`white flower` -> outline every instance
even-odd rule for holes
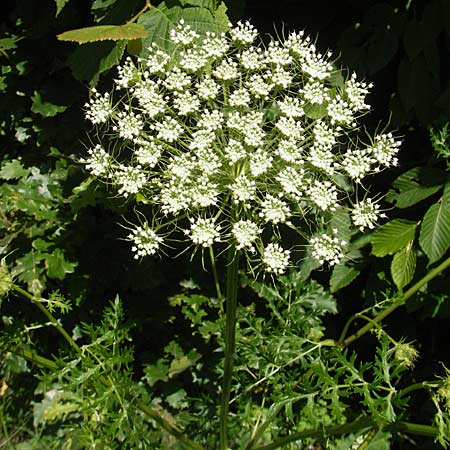
[[[170,178],[174,178],[178,180],[178,181],[187,182],[190,180],[192,173],[196,166],[196,159],[192,155],[184,153],[170,158],[167,164],[167,174]]]
[[[203,40],[200,45],[202,49],[208,56],[213,57],[221,57],[226,54],[230,47],[226,39],[225,32],[218,35],[212,32],[206,32],[206,36]]]
[[[292,139],[282,139],[279,143],[276,149],[276,153],[285,161],[290,163],[299,164],[303,164],[304,160],[303,159],[303,148],[298,144],[296,140]]]
[[[301,65],[302,70],[312,78],[319,80],[323,80],[329,77],[333,70],[333,65],[329,62],[320,54],[311,51],[305,54],[303,61]],[[327,56],[331,56],[330,52]]]
[[[258,215],[262,218],[267,222],[271,222],[274,224],[281,223],[285,223],[290,216],[291,215],[290,210],[286,202],[281,199],[268,194],[261,203],[261,211]]]
[[[256,190],[256,185],[255,181],[251,179],[244,175],[239,175],[234,181],[230,188],[232,192],[234,202],[236,203],[240,202],[247,203],[251,200],[255,200]]]
[[[328,262],[331,266],[334,265],[339,264],[344,256],[343,249],[347,244],[345,241],[339,239],[334,231],[332,236],[328,235],[324,233],[318,236],[314,237],[310,240],[310,244],[312,247],[312,256],[321,264]]]
[[[261,232],[257,224],[249,220],[241,220],[233,224],[232,234],[237,243],[236,247],[238,250],[245,249],[254,252],[255,250],[254,245],[253,245],[256,240]]]
[[[162,73],[164,72],[169,61],[170,57],[166,52],[161,49],[160,50],[154,42],[149,48],[150,51],[146,58],[144,62],[146,66],[146,70],[151,74]]]
[[[91,90],[92,96],[87,104],[85,104],[86,111],[85,116],[89,120],[94,124],[100,124],[105,123],[112,113],[113,109],[111,103],[110,95],[106,93],[102,95],[94,88]]]
[[[261,149],[258,149],[250,153],[249,163],[250,169],[251,174],[255,177],[259,176],[266,172],[272,165],[273,157],[265,151]]]
[[[374,229],[379,217],[387,217],[384,213],[379,213],[380,206],[374,202],[369,198],[366,199],[355,204],[351,212],[351,216],[354,224],[359,227],[360,231],[364,231],[365,228]]]
[[[260,69],[263,65],[263,53],[261,49],[253,46],[244,50],[240,53],[239,57],[241,64],[245,69],[250,70],[256,70]]]
[[[365,150],[354,149],[356,150],[348,150],[344,155],[341,165],[342,167],[352,179],[359,183],[361,182],[362,178],[368,174],[371,170],[371,164],[375,163],[375,159]]]
[[[221,80],[225,81],[234,80],[239,76],[238,65],[236,61],[229,59],[224,59],[212,72],[215,77]]]
[[[187,46],[195,41],[200,36],[193,30],[189,24],[185,24],[183,19],[180,19],[176,28],[172,28],[170,32],[170,38],[173,43]]]
[[[189,230],[185,230],[185,234],[188,235],[194,244],[204,246],[202,247],[207,247],[211,246],[215,242],[220,242],[220,226],[215,224],[215,219],[211,218],[204,218],[200,217],[196,219],[190,218],[191,226]]]
[[[275,126],[280,130],[283,135],[290,139],[300,139],[302,135],[303,129],[300,122],[297,122],[294,118],[290,117],[280,117]]]
[[[183,132],[183,128],[174,118],[170,117],[166,117],[162,122],[157,122],[151,125],[151,129],[157,131],[157,135],[156,137],[170,143],[176,141]]]
[[[140,114],[135,114],[126,104],[125,110],[118,113],[116,117],[116,121],[117,125],[115,125],[111,128],[115,131],[117,131],[120,137],[131,140],[139,136],[143,128],[144,123],[143,122]]]
[[[118,193],[127,198],[130,194],[137,194],[144,187],[147,182],[147,178],[145,174],[142,170],[141,166],[127,166],[121,163],[118,168],[113,173],[109,175],[119,186]]]
[[[241,88],[233,91],[230,95],[229,100],[229,104],[232,106],[249,106],[251,100],[250,95],[247,89],[243,88]]]
[[[299,32],[294,32],[289,34],[288,38],[285,42],[285,46],[298,58],[302,60],[310,55],[310,53],[314,52],[315,50],[314,46],[311,42],[310,38],[304,36],[304,30]]]
[[[323,211],[327,210],[331,211],[335,211],[338,207],[337,192],[336,186],[329,181],[328,180],[324,181],[315,180],[308,189],[307,192],[312,202],[316,204]]]
[[[283,66],[291,64],[293,60],[292,56],[290,55],[289,48],[282,47],[280,43],[276,41],[271,41],[267,49],[264,54],[265,58],[265,62],[268,63],[274,64],[279,66]]]
[[[218,189],[218,185],[214,183],[210,180],[208,176],[204,176],[199,178],[199,179],[193,188],[191,193],[192,201],[192,205],[195,207],[206,207],[216,205],[220,193]]]
[[[206,100],[213,99],[217,97],[220,91],[220,86],[208,75],[195,85],[197,94],[201,99]]]
[[[234,139],[230,139],[227,145],[224,150],[226,156],[229,161],[233,164],[242,159],[246,157],[247,153],[247,152],[241,142]]]
[[[189,145],[189,150],[205,150],[210,148],[212,143],[215,141],[216,137],[215,132],[208,129],[200,129],[192,133],[192,139]]]
[[[88,150],[89,157],[85,159],[81,159],[81,162],[85,164],[87,170],[89,170],[92,175],[97,176],[102,176],[107,174],[111,162],[111,158],[110,154],[105,151],[103,147],[99,143],[92,149]]]
[[[280,109],[283,114],[288,117],[293,118],[298,118],[304,116],[304,111],[301,103],[299,99],[294,97],[286,97],[277,102]]]
[[[376,135],[374,143],[372,147],[367,150],[371,152],[376,161],[381,164],[388,167],[398,165],[397,154],[401,145],[401,142],[395,140],[391,133]]]
[[[120,89],[127,88],[130,84],[132,80],[137,76],[137,70],[131,58],[127,57],[124,64],[122,66],[118,66],[117,71],[118,69],[118,78],[114,80],[116,85]]]
[[[315,124],[313,130],[314,142],[314,146],[319,148],[326,149],[330,149],[336,144],[337,140],[337,130],[331,128],[326,125],[326,123],[319,119]]]
[[[175,109],[177,109],[180,115],[186,115],[198,111],[200,106],[200,101],[198,97],[194,94],[187,90],[183,92],[178,92],[174,94],[173,102]]]
[[[368,84],[364,82],[358,82],[357,77],[355,73],[353,73],[350,79],[346,81],[345,86],[345,91],[347,95],[348,101],[350,105],[354,111],[358,111],[370,109],[370,106],[365,103],[365,99],[370,90],[373,86],[372,83]]]
[[[163,238],[155,233],[155,231],[149,228],[148,224],[144,224],[146,225],[137,227],[128,235],[128,239],[133,242],[132,252],[134,253],[134,258],[138,259],[142,257],[155,254],[159,248],[161,243],[163,242]]]
[[[157,163],[163,152],[163,147],[155,142],[153,138],[151,138],[148,141],[143,139],[136,139],[135,142],[138,146],[134,153],[138,163],[142,165],[148,166],[149,168],[153,168]]]
[[[178,179],[172,179],[163,185],[159,194],[156,200],[161,203],[161,210],[166,215],[170,213],[175,214],[190,208],[192,199],[191,196],[191,189]]]
[[[167,76],[163,82],[163,84],[168,90],[173,91],[182,91],[186,88],[191,85],[191,78],[185,73],[177,67],[175,67],[169,72]]]
[[[269,243],[265,248],[262,256],[262,260],[265,266],[267,272],[272,273],[279,275],[285,272],[286,268],[289,266],[290,252],[291,251],[283,249],[278,243]]]
[[[238,43],[247,45],[252,43],[256,38],[258,33],[254,26],[247,21],[243,22],[239,21],[236,26],[230,29],[230,34],[233,41]]]
[[[201,48],[189,48],[184,51],[180,53],[180,67],[189,72],[193,73],[198,71],[204,67],[209,61],[209,55]]]
[[[286,194],[291,195],[298,201],[301,197],[303,193],[308,187],[308,183],[305,177],[305,171],[303,168],[299,169],[296,169],[292,167],[287,167],[278,173],[276,179],[280,184],[283,190]]]
[[[267,83],[261,75],[257,74],[253,74],[245,84],[248,89],[255,97],[267,99],[274,85],[271,83]]]
[[[355,127],[356,125],[354,115],[354,111],[350,104],[346,101],[340,97],[336,97],[328,104],[327,108],[327,112],[330,119],[331,124],[340,124]]]
[[[132,89],[130,89],[134,96],[138,101],[143,110],[148,116],[152,118],[165,111],[166,106],[166,101],[162,95],[158,92],[159,88],[157,83],[147,78],[137,83]]]
[[[197,127],[210,131],[215,131],[221,128],[224,118],[223,113],[218,110],[209,110],[205,109],[201,115],[197,123]]]
[[[328,90],[324,84],[321,81],[311,80],[306,83],[301,92],[301,96],[305,99],[312,104],[322,104],[328,102],[330,99],[328,92]]]
[[[329,175],[333,175],[335,168],[334,156],[333,152],[329,149],[325,147],[319,147],[313,146],[310,151],[310,153],[307,159],[312,165],[316,167],[325,171]]]

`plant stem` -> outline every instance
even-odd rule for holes
[[[346,347],[365,334],[394,311],[422,288],[426,284],[450,266],[450,256],[439,265],[433,269],[426,275],[409,289],[403,295],[387,308],[376,316],[371,323],[368,323],[362,327],[353,334],[340,343],[342,348]]]
[[[135,22],[142,14],[153,7],[150,2],[150,0],[146,0],[146,3],[144,7],[134,16],[127,22],[127,24]]]
[[[33,304],[37,306],[69,344],[77,353],[80,353],[80,349],[79,347],[72,338],[66,331],[59,323],[58,321],[38,299],[31,294],[20,287],[14,284],[13,283],[12,289],[29,299]]]
[[[218,299],[221,303],[220,303],[222,306],[222,294],[220,286],[216,264],[215,258],[214,251],[212,246],[209,247],[209,252],[211,263],[213,274],[216,292]]]
[[[220,411],[220,450],[228,450],[227,424],[228,420],[229,407],[235,348],[236,315],[237,307],[238,274],[239,266],[239,255],[234,246],[230,246],[227,257],[228,268],[227,269],[226,302],[225,349],[224,370]]]

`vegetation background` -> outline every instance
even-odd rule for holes
[[[161,258],[134,261],[119,223],[130,211],[130,206],[111,196],[101,185],[85,183],[86,173],[77,161],[87,152],[89,127],[84,118],[83,108],[93,84],[108,90],[115,75],[114,67],[127,54],[136,51],[124,41],[93,42],[81,45],[59,41],[56,36],[67,30],[101,24],[124,24],[144,7],[144,1],[138,0],[3,0],[0,27],[0,257],[5,258],[16,281],[35,294],[58,295],[71,300],[72,310],[63,317],[65,327],[71,330],[83,323],[98,323],[110,301],[118,295],[122,300],[125,320],[132,325],[131,338],[135,351],[133,370],[137,378],[143,374],[143,365],[160,357],[161,351],[175,336],[182,342],[195,342],[190,326],[166,301],[178,292],[180,280],[193,279],[213,295],[214,287],[205,273],[186,256],[173,260]],[[311,36],[317,36],[317,47],[340,55],[340,63],[375,85],[369,101],[373,108],[369,124],[373,129],[386,121],[404,137],[399,167],[373,180],[372,190],[385,194],[397,176],[416,166],[446,167],[437,161],[430,139],[429,128],[440,129],[450,118],[450,2],[446,0],[314,0],[227,0],[228,16],[233,21],[247,17],[263,34],[303,29]],[[450,368],[450,325],[449,280],[441,280],[389,317],[386,325],[392,336],[414,342],[420,354],[415,371],[417,378],[424,379],[442,371],[441,362]],[[367,255],[359,277],[349,286],[336,292],[339,314],[325,321],[328,337],[336,337],[350,315],[372,304],[375,294],[396,289],[390,278],[390,257],[378,258]],[[6,423],[0,431],[0,447],[10,448],[5,433],[14,432],[13,421],[32,429],[32,403],[37,381],[23,361],[5,353],[9,366],[18,365],[1,395],[0,421]],[[3,301],[1,312],[5,329],[10,319],[21,324],[38,322],[40,313],[31,303],[15,301]],[[50,355],[56,353],[62,342],[56,329],[45,327],[32,334],[40,353]],[[438,197],[438,193],[426,202],[389,213],[389,219],[419,220]],[[374,336],[368,335],[356,343],[356,349],[362,360],[372,358]],[[418,440],[419,447],[404,442],[392,448],[436,448],[431,439]],[[429,405],[418,397],[415,409],[418,421],[427,416]],[[166,0],[165,5],[169,8],[197,6],[197,1]],[[327,287],[330,274],[320,271],[312,276]],[[28,434],[23,428],[13,437],[17,443]],[[418,262],[418,273],[424,273],[426,262]]]

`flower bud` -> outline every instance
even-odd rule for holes
[[[402,365],[407,368],[412,368],[418,356],[418,352],[411,344],[405,343],[398,343],[395,349],[395,359]]]

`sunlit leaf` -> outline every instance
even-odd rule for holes
[[[415,231],[417,226],[416,222],[400,219],[395,219],[379,227],[375,233],[373,234],[371,239],[372,245],[372,254],[379,257],[383,257],[387,255],[395,253],[407,245],[410,241],[414,239]]]
[[[399,290],[406,286],[410,283],[413,278],[415,270],[416,264],[416,253],[413,247],[413,241],[411,241],[406,247],[402,249],[394,255],[391,265],[391,274],[394,282]]]

